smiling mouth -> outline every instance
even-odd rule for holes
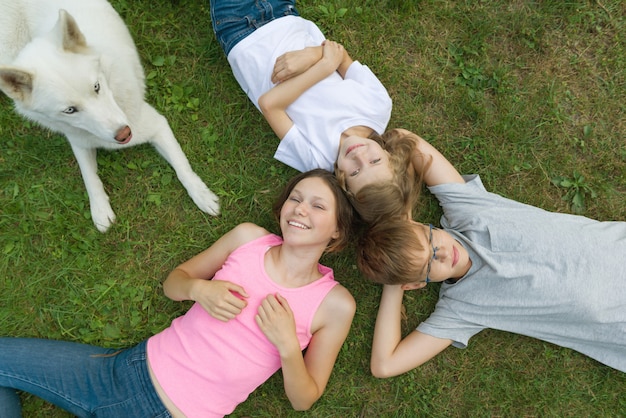
[[[346,151],[345,156],[346,156],[352,151],[357,148],[364,146],[363,144],[357,144],[350,146]]]
[[[292,226],[300,229],[307,230],[311,228],[299,222],[293,221],[288,221],[288,225],[291,226]]]

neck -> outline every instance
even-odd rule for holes
[[[268,251],[268,256],[265,263],[266,270],[269,276],[277,283],[285,287],[299,287],[304,286],[320,278],[321,276],[318,266],[322,252],[318,249],[300,250],[296,250],[284,245],[273,247]]]

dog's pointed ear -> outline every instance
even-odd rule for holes
[[[70,52],[78,53],[83,52],[87,49],[87,44],[84,35],[80,30],[74,18],[64,9],[59,9],[59,18],[53,30],[54,35],[64,50]]]
[[[33,77],[31,73],[16,68],[8,67],[0,67],[0,88],[7,96],[16,101],[24,102],[30,97],[33,85]]]

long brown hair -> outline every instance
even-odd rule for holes
[[[297,184],[304,179],[314,177],[319,178],[325,182],[333,194],[336,202],[337,226],[339,234],[338,238],[331,240],[325,252],[336,252],[345,248],[348,244],[353,236],[353,229],[355,225],[355,214],[354,209],[335,176],[331,173],[322,169],[315,169],[295,175],[287,184],[274,202],[273,208],[273,213],[276,219],[280,220],[280,213],[283,205]]]

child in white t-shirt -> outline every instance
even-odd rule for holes
[[[352,59],[342,46],[335,42],[327,40],[315,24],[300,17],[293,1],[245,1],[215,0],[211,3],[212,24],[217,38],[225,52],[235,77],[252,102],[257,106],[281,141],[274,157],[301,172],[318,167],[332,172],[338,159],[358,154],[378,165],[380,158],[364,154],[365,148],[351,144],[366,142],[384,153],[377,143],[368,139],[371,134],[382,134],[389,122],[392,103],[386,89],[368,67]]]

